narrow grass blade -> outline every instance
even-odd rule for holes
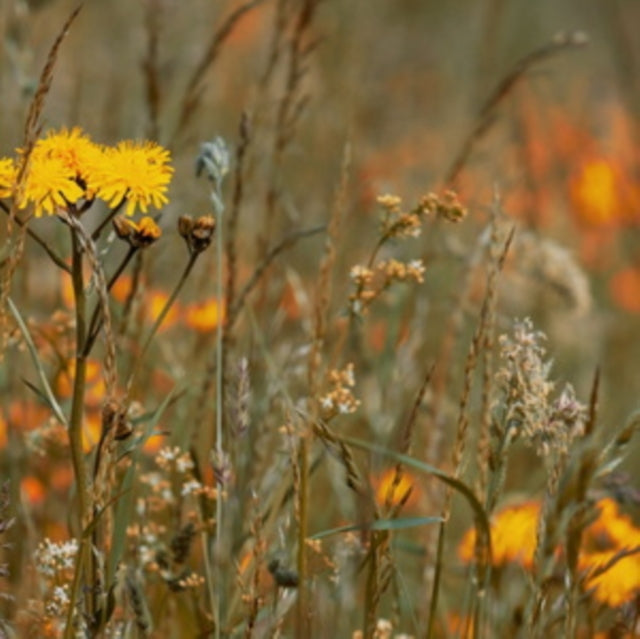
[[[402,464],[432,475],[458,492],[464,497],[473,510],[478,539],[483,540],[486,552],[487,562],[491,563],[492,556],[490,523],[483,507],[471,489],[462,481],[445,473],[439,469],[431,465],[404,454],[396,452],[385,447],[352,437],[338,437],[344,443],[354,447],[384,456]]]
[[[153,432],[162,415],[172,400],[175,394],[175,388],[169,393],[150,418],[143,435],[139,438],[137,446],[129,450],[132,454],[131,463],[125,474],[121,484],[119,494],[120,498],[117,504],[114,521],[112,546],[107,567],[106,584],[109,589],[123,553],[126,539],[126,530],[130,521],[135,495],[133,487],[142,446]]]
[[[367,524],[355,524],[342,526],[327,530],[311,535],[310,539],[319,539],[340,533],[361,530],[386,531],[401,530],[436,523],[443,521],[442,517],[434,516],[429,517],[412,517],[392,519],[385,519],[375,520]]]
[[[46,377],[44,369],[41,362],[36,348],[29,331],[20,313],[10,297],[7,301],[10,310],[14,317],[22,333],[35,366],[43,389],[40,394],[44,398],[59,421],[66,426],[68,426],[67,419],[63,412],[54,395]]]

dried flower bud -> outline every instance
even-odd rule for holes
[[[183,215],[178,219],[178,232],[184,238],[191,253],[199,253],[205,250],[210,245],[215,231],[216,221],[214,217],[208,215],[199,217],[194,220],[191,216]]]
[[[162,234],[161,230],[152,217],[144,216],[138,224],[123,216],[116,216],[113,221],[113,225],[116,233],[120,239],[124,239],[133,247],[138,249],[147,247],[154,243]]]
[[[178,221],[178,231],[181,236],[186,240],[190,237],[194,222],[192,216],[186,215],[181,215]]]

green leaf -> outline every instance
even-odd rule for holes
[[[311,536],[311,539],[320,539],[334,534],[359,530],[389,531],[394,530],[401,530],[441,522],[444,518],[437,516],[431,516],[429,517],[412,517],[392,519],[382,519],[363,524],[359,524],[347,525],[319,532]]]
[[[22,333],[35,366],[43,389],[39,394],[47,403],[58,420],[63,424],[68,427],[67,419],[62,410],[49,384],[41,361],[36,348],[29,331],[20,313],[10,297],[7,301],[10,310],[14,317]],[[32,389],[34,388],[29,384]]]
[[[469,486],[460,480],[447,474],[439,469],[425,462],[420,461],[405,454],[399,453],[379,445],[355,438],[343,436],[337,439],[356,448],[378,454],[415,469],[432,475],[462,495],[470,505],[474,513],[474,520],[478,539],[483,541],[487,554],[487,562],[491,563],[492,552],[490,523],[483,507]]]

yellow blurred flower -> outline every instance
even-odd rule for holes
[[[537,527],[541,506],[539,501],[527,501],[504,509],[494,515],[491,524],[493,559],[494,565],[500,565],[511,562],[517,563],[527,568],[532,568],[537,539]],[[475,527],[465,533],[458,549],[458,554],[461,560],[468,562],[473,561],[475,557]]]
[[[106,148],[104,152],[106,160],[94,177],[98,190],[98,195],[112,207],[117,206],[123,198],[127,200],[126,215],[132,215],[138,206],[145,214],[150,206],[160,208],[168,202],[166,194],[174,170],[170,165],[170,152],[153,142],[142,142],[122,141],[114,148]]]
[[[17,172],[13,160],[9,158],[2,158],[0,161],[0,198],[4,197],[8,197],[12,195]]]

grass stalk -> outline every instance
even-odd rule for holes
[[[223,456],[223,393],[224,361],[223,344],[224,338],[222,321],[218,321],[216,328],[216,409],[215,420],[216,452],[217,458],[222,464]],[[223,266],[224,244],[224,226],[223,221],[224,207],[220,206],[217,211],[218,218],[216,240],[216,296],[219,301],[223,299]],[[214,556],[218,572],[218,583],[221,582],[219,571],[220,565],[222,533],[223,507],[222,491],[224,487],[222,483],[223,478],[218,475],[216,481],[218,492],[216,500],[216,510],[215,551]],[[216,639],[220,638],[220,630],[222,610],[222,601],[219,593],[216,598],[216,604],[212,600],[211,604],[216,606],[213,610],[216,619],[215,630]]]
[[[72,264],[71,269],[74,299],[76,329],[76,354],[71,411],[68,430],[72,462],[77,489],[78,501],[78,553],[76,558],[75,571],[64,638],[69,639],[72,635],[72,622],[82,578],[83,565],[86,565],[86,574],[91,574],[91,550],[83,532],[91,517],[89,488],[82,439],[84,400],[86,381],[86,359],[83,352],[86,335],[86,302],[83,273],[83,251],[81,241],[75,229],[70,228],[72,247]]]

